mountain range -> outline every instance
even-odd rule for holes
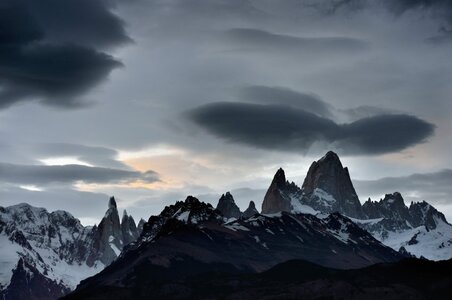
[[[406,206],[401,194],[397,192],[386,194],[384,198],[379,201],[366,200],[362,205],[351,181],[348,169],[343,167],[339,157],[335,153],[330,151],[324,157],[312,163],[301,188],[294,183],[287,181],[283,169],[278,169],[266,194],[262,206],[262,213],[272,213],[280,211],[286,211],[294,213],[307,213],[317,215],[334,212],[338,212],[347,217],[369,232],[377,239],[396,250],[407,251],[418,257],[423,257],[434,260],[448,259],[452,258],[452,227],[447,221],[444,215],[426,202],[411,203],[409,207]]]
[[[125,211],[120,222],[115,198],[109,200],[107,212],[97,227],[85,227],[69,213],[60,211],[51,212],[25,204],[0,208],[0,251],[0,290],[4,299],[54,299],[67,294],[66,299],[143,299],[152,296],[160,298],[195,298],[224,296],[244,292],[241,299],[266,296],[262,282],[268,282],[268,295],[272,295],[295,284],[292,277],[282,281],[278,279],[293,273],[297,276],[297,284],[304,286],[303,294],[291,293],[294,298],[298,295],[310,296],[325,290],[330,281],[336,294],[355,293],[363,298],[380,296],[392,289],[404,298],[410,295],[415,299],[425,297],[425,292],[434,289],[433,277],[440,280],[439,290],[452,279],[446,276],[431,276],[425,288],[418,288],[411,277],[396,284],[385,282],[381,272],[386,269],[404,273],[402,266],[420,266],[429,272],[446,268],[447,262],[430,264],[426,261],[452,259],[452,228],[442,213],[426,202],[412,203],[407,207],[400,193],[394,192],[377,201],[368,200],[362,204],[353,186],[348,169],[343,167],[338,155],[331,151],[317,161],[313,162],[301,187],[287,180],[283,168],[277,171],[265,195],[260,214],[253,200],[243,213],[236,204],[232,194],[227,192],[221,196],[216,207],[190,196],[164,208],[163,212],[137,224]],[[306,269],[304,273],[286,264],[287,260]],[[365,288],[359,289],[359,280],[353,276],[362,276]],[[222,287],[222,293],[212,292],[211,286]],[[329,274],[324,279],[320,274]]]
[[[4,299],[55,299],[73,290],[82,279],[95,274],[111,263],[120,253],[124,246],[139,236],[140,228],[144,224],[143,220],[137,228],[134,219],[125,212],[120,223],[115,198],[109,198],[107,211],[98,226],[84,227],[80,221],[67,212],[63,211],[48,212],[45,208],[38,208],[24,203],[7,207],[0,207],[0,262],[0,296]]]

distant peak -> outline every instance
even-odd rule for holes
[[[256,214],[258,214],[258,212],[255,206],[255,205],[254,201],[250,201],[249,204],[248,208],[244,211],[243,216],[244,218],[248,218],[255,215]]]
[[[198,203],[200,202],[197,198],[190,195],[185,199],[185,203],[189,204],[192,203]]]
[[[114,197],[113,195],[112,197],[110,197],[109,201],[108,206],[109,210],[111,208],[117,209],[117,205]]]
[[[123,218],[128,216],[128,214],[125,208],[123,211]]]
[[[220,197],[220,201],[223,201],[234,202],[234,199],[231,193],[229,191],[227,192]]]
[[[394,202],[400,205],[405,205],[404,202],[404,200],[402,196],[399,192],[395,192],[391,194],[386,194],[383,200],[383,201],[388,202],[394,203],[392,202]]]
[[[286,178],[284,170],[281,168],[279,168],[275,174],[274,177],[272,181],[272,185],[275,185],[279,187],[284,186],[286,182]]]
[[[336,161],[340,162],[340,158],[339,157],[336,153],[332,151],[328,151],[318,162],[331,161]]]

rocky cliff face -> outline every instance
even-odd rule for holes
[[[436,229],[439,223],[448,223],[443,213],[440,212],[428,203],[425,201],[420,202],[411,202],[409,209],[409,214],[411,218],[412,226],[416,227],[424,225],[427,228],[431,230]]]
[[[127,210],[124,210],[122,218],[120,228],[121,226],[121,231],[123,243],[123,245],[126,245],[134,241],[138,238],[140,232],[139,232],[134,220],[133,217],[128,215],[126,211]]]
[[[87,261],[89,265],[94,263],[96,261],[100,261],[106,266],[118,256],[124,244],[121,230],[121,226],[115,198],[111,197],[109,201],[107,212],[97,227],[93,228],[93,232],[91,236],[92,242],[92,247],[89,255]]]
[[[41,300],[56,299],[61,297],[70,292],[71,290],[56,280],[52,280],[43,275],[39,270],[25,260],[20,258],[16,266],[12,272],[11,283],[7,288],[0,292],[0,297],[3,299],[26,299]]]
[[[308,172],[301,189],[296,184],[287,182],[283,169],[278,170],[264,198],[262,209],[262,213],[274,213],[282,211],[293,212],[307,212],[311,213],[318,212],[326,213],[337,212],[355,218],[363,218],[364,215],[362,211],[361,204],[351,181],[348,169],[343,167],[338,156],[333,152],[329,151],[324,157],[317,161],[313,162]]]
[[[357,218],[363,218],[364,216],[359,199],[351,181],[348,169],[343,167],[341,162],[336,153],[330,151],[318,161],[313,162],[302,185],[303,198],[302,202],[316,210],[324,212],[338,212],[347,216]]]
[[[250,201],[248,208],[243,212],[243,218],[249,218],[257,214],[258,214],[258,212],[255,206],[255,205],[254,201]]]
[[[141,218],[137,225],[138,236],[142,233],[143,227],[146,222],[145,220]]]
[[[262,214],[268,214],[275,213],[283,211],[289,212],[293,210],[292,199],[297,199],[301,194],[299,188],[293,183],[289,183],[286,179],[284,170],[281,167],[276,173],[265,195],[262,205]]]
[[[369,199],[364,203],[362,208],[365,215],[370,219],[380,218],[395,219],[411,221],[411,218],[408,207],[405,206],[404,201],[400,193],[396,192],[392,194],[386,194],[384,198],[378,202],[373,202]]]
[[[436,229],[438,222],[442,222],[447,223],[444,215],[426,202],[425,201],[421,202],[411,203],[410,207],[407,207],[401,194],[395,191],[393,194],[386,194],[384,198],[379,201],[371,201],[369,198],[363,205],[363,211],[368,219],[372,219],[383,218],[394,223],[396,222],[401,225],[396,229],[400,230],[422,226],[425,226],[429,229]],[[394,231],[394,228],[389,229]]]
[[[236,204],[233,197],[230,192],[227,192],[221,196],[217,205],[216,209],[220,211],[224,217],[229,218],[234,218],[239,219],[242,215],[242,214],[239,208]]]

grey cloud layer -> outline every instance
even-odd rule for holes
[[[237,94],[239,99],[242,101],[251,102],[261,104],[279,104],[301,109],[307,112],[312,113],[318,116],[336,120],[345,119],[351,121],[357,120],[364,117],[369,117],[379,115],[397,113],[385,108],[368,105],[360,106],[349,109],[338,109],[332,105],[326,102],[318,95],[311,93],[304,93],[284,87],[274,86],[253,85],[241,88]]]
[[[259,29],[247,28],[234,28],[224,32],[224,39],[231,45],[235,45],[240,50],[249,50],[262,51],[269,50],[282,51],[299,52],[299,54],[313,54],[326,53],[331,54],[341,52],[347,53],[366,50],[370,45],[366,42],[357,38],[345,37],[301,37],[284,34],[278,34]]]
[[[387,177],[376,180],[353,180],[354,184],[360,194],[361,197],[368,195],[381,195],[385,193],[391,193],[398,190],[408,200],[419,201],[424,200],[433,204],[451,205],[450,200],[452,193],[452,169],[445,169],[437,172],[420,174],[413,174],[408,176],[398,177]]]
[[[243,103],[221,102],[204,105],[192,110],[187,114],[191,120],[204,127],[213,134],[232,142],[245,144],[260,148],[288,151],[300,151],[307,150],[316,142],[322,143],[348,154],[379,154],[398,151],[425,141],[434,131],[434,125],[413,116],[399,114],[395,115],[382,115],[365,118],[348,124],[340,125],[329,119],[318,116],[300,109],[282,105],[264,105]]]
[[[29,153],[30,156],[36,156],[41,159],[45,158],[64,157],[68,156],[71,157],[75,157],[82,161],[90,164],[94,166],[119,169],[130,170],[130,167],[117,160],[118,152],[112,149],[103,147],[97,147],[74,144],[66,143],[41,143],[36,145],[26,145],[32,153]]]
[[[100,51],[105,48],[121,44],[129,40],[125,32],[122,21],[110,11],[110,7],[103,1],[75,0],[64,0],[60,1],[52,0],[35,1],[29,0],[5,0],[0,5],[0,109],[21,101],[38,99],[46,104],[64,107],[78,106],[82,104],[78,97],[106,78],[113,69],[122,65],[110,55]]]
[[[45,185],[60,183],[72,184],[79,181],[87,183],[118,183],[136,181],[142,181],[148,183],[158,181],[158,175],[153,171],[148,171],[143,173],[139,172],[99,167],[91,167],[79,165],[45,166],[47,165],[23,165],[4,163],[0,163],[0,181],[13,184],[22,184]]]

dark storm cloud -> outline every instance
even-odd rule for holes
[[[74,107],[82,104],[77,97],[90,89],[106,78],[113,69],[122,65],[111,56],[99,50],[103,48],[121,44],[128,40],[121,20],[110,12],[109,6],[102,1],[74,0],[65,0],[61,1],[51,0],[36,1],[26,0],[6,0],[0,4],[0,109],[7,107],[17,102],[28,100],[40,100],[46,104],[64,107]]]
[[[441,43],[452,42],[452,1],[448,0],[402,0],[392,1],[386,0],[386,5],[391,9],[397,14],[402,14],[407,11],[414,10],[419,10],[424,11],[434,18],[439,20],[439,28],[437,34],[426,40],[436,44]]]
[[[0,180],[5,183],[20,184],[47,185],[57,183],[62,183],[71,184],[79,181],[87,183],[124,183],[134,181],[142,181],[148,183],[154,182],[159,180],[157,173],[153,171],[141,172],[98,167],[91,167],[79,165],[64,165],[60,166],[34,165],[23,165],[4,163],[0,163]]]
[[[290,151],[302,151],[307,150],[315,143],[325,143],[348,154],[379,154],[398,151],[425,141],[434,131],[434,125],[413,116],[405,115],[382,115],[364,118],[348,124],[338,124],[329,119],[321,117],[297,108],[281,105],[265,105],[242,103],[220,102],[201,106],[190,111],[187,115],[191,120],[205,128],[213,134],[232,142],[245,144],[260,148]]]
[[[399,114],[395,115],[380,115],[361,119],[349,124],[341,125],[341,133],[336,138],[334,143],[337,143],[338,148],[344,150],[349,153],[357,153],[376,154],[396,152],[425,141],[429,137],[433,134],[435,126],[414,116]]]
[[[332,110],[335,110],[332,106],[325,102],[318,96],[314,94],[303,93],[283,87],[273,87],[254,85],[256,86],[249,86],[242,88],[239,92],[239,96],[241,100],[247,100],[258,103],[265,104],[281,104],[303,109],[308,112],[321,116],[329,118],[333,116]]]
[[[278,34],[259,29],[245,28],[236,28],[225,31],[224,38],[228,43],[236,46],[240,50],[259,50],[282,51],[288,51],[303,54],[311,54],[326,53],[333,53],[342,52],[361,51],[369,48],[369,44],[362,40],[349,37],[301,37],[284,34]]]
[[[432,173],[416,174],[400,177],[387,177],[375,180],[354,180],[353,182],[361,196],[376,195],[381,195],[397,191],[401,192],[405,199],[418,201],[425,200],[428,202],[440,204],[451,204],[450,196],[452,193],[452,169],[445,169],[440,171]]]
[[[373,4],[381,5],[390,12],[397,16],[403,15],[404,13],[416,11],[426,15],[434,19],[439,21],[438,32],[426,40],[433,43],[443,43],[452,41],[452,2],[449,0],[386,0],[382,1],[372,0],[346,0],[340,1],[330,0],[326,0],[311,6],[313,6],[318,10],[328,14],[333,14],[340,10],[351,11],[358,11],[375,5]]]
[[[350,118],[352,121],[357,120],[365,117],[369,117],[381,115],[393,114],[398,113],[394,110],[386,109],[384,108],[367,105],[362,105],[364,106],[359,106],[354,108],[341,110],[340,111]]]
[[[75,43],[96,48],[116,46],[131,41],[125,30],[123,21],[111,11],[111,2],[104,0],[42,0],[38,1],[30,0],[18,0],[25,5],[45,33],[46,39],[51,41]]]

